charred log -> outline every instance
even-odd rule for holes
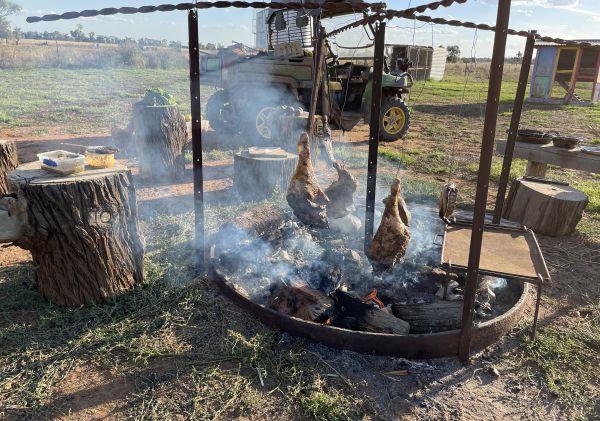
[[[330,322],[335,326],[352,330],[396,334],[405,334],[409,333],[410,327],[409,323],[391,314],[384,310],[363,302],[361,299],[341,290],[336,290],[332,295],[335,302],[335,313]]]
[[[393,304],[391,307],[394,315],[410,323],[410,333],[414,333],[418,334],[423,333],[441,332],[460,328],[461,325],[463,301],[446,301],[437,299],[430,303],[420,304]]]
[[[290,285],[281,283],[274,288],[269,298],[269,306],[274,309],[282,313],[305,320],[322,323],[329,319],[333,306],[333,300],[321,291],[311,288],[301,280]]]

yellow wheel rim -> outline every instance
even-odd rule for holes
[[[394,135],[399,133],[403,128],[405,124],[406,120],[405,114],[403,109],[399,107],[392,107],[387,110],[383,116],[383,128],[385,132]]]
[[[258,112],[256,119],[256,129],[260,136],[266,139],[271,139],[272,135],[271,128],[271,115],[275,108],[273,107],[265,107]]]

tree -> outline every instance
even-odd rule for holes
[[[5,39],[8,44],[8,40],[11,36],[11,28],[10,24],[6,18],[0,17],[0,39]]]
[[[15,27],[12,32],[12,36],[15,41],[15,45],[18,45],[22,37],[22,32],[20,28],[19,27]]]
[[[523,55],[519,50],[514,58],[513,57],[513,62],[517,64],[521,64]]]
[[[460,56],[460,49],[458,45],[451,45],[446,48],[448,54],[447,55],[447,62],[454,63],[455,63],[459,62]]]
[[[21,7],[15,3],[9,0],[0,0],[0,38],[4,38],[8,44],[9,39],[12,35],[10,22],[6,18],[7,16],[18,13],[21,9]]]
[[[83,27],[81,24],[77,24],[77,29],[73,30],[70,31],[70,34],[73,38],[74,39],[78,41],[83,41],[86,37],[84,32],[83,31]]]
[[[9,0],[0,0],[0,17],[5,17],[14,14],[18,13],[21,11],[21,7],[17,4]]]

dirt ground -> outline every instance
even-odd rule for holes
[[[522,325],[496,344],[473,356],[472,364],[465,367],[454,358],[419,361],[362,355],[346,351],[336,351],[311,342],[301,343],[330,369],[328,375],[338,376],[356,387],[359,395],[364,395],[374,402],[378,409],[367,418],[379,419],[492,420],[563,420],[577,416],[577,412],[558,404],[556,399],[536,378],[526,379],[514,370],[516,360],[523,357],[519,351],[522,334],[528,329],[533,301],[531,297],[527,316]],[[154,360],[137,375],[124,375],[75,362],[67,374],[53,382],[48,400],[53,402],[43,417],[70,420],[115,419],[123,418],[131,397],[149,391],[147,384],[178,375],[178,364],[163,357]],[[556,323],[571,323],[574,319],[586,317],[576,309],[596,302],[600,296],[600,284],[596,282],[600,265],[597,242],[577,236],[554,238],[539,236],[540,243],[549,265],[553,281],[545,290],[542,301],[541,327]],[[183,196],[191,211],[193,187],[190,177],[177,185],[149,185],[137,172],[134,161],[130,163],[136,176],[137,193],[142,217],[161,208],[168,213],[172,206],[181,206]],[[204,169],[206,198],[209,203],[218,203],[230,194],[233,172],[231,159],[207,161]],[[21,162],[35,160],[35,154],[43,150],[62,148],[64,142],[86,145],[105,144],[111,139],[102,136],[81,138],[54,138],[22,139],[17,142]],[[361,126],[349,134],[334,133],[335,147],[343,146],[363,151],[367,149],[368,126]],[[0,268],[14,266],[31,260],[30,253],[15,247],[4,247],[0,257]],[[254,410],[237,419],[284,419],[290,416],[278,412],[271,399],[261,412]],[[217,307],[227,309],[227,317],[243,320],[247,317],[238,309],[232,306],[210,286],[206,288]],[[433,150],[438,146],[427,136],[414,136],[409,143],[412,149]],[[440,184],[440,176],[403,170],[404,175],[418,177]],[[461,159],[466,162],[476,157],[478,145],[462,150]],[[19,411],[4,413],[10,419],[19,419]],[[385,147],[401,150],[405,145],[397,143]],[[256,384],[257,393],[267,393],[267,388]],[[283,333],[281,341],[296,341]],[[464,176],[466,185],[473,182],[473,177]],[[472,190],[466,189],[464,194],[470,195]],[[397,374],[398,370],[407,370],[401,375]],[[422,133],[418,125],[414,129]]]

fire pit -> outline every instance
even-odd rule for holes
[[[359,352],[420,358],[457,355],[462,314],[461,287],[463,277],[453,274],[450,278],[438,268],[443,247],[434,241],[437,234],[443,233],[445,225],[437,216],[437,210],[429,205],[412,205],[411,240],[408,250],[402,261],[392,272],[375,275],[363,251],[359,218],[355,215],[342,225],[344,230],[310,228],[297,221],[284,207],[259,208],[239,216],[232,224],[222,227],[214,239],[213,257],[210,273],[224,293],[243,309],[271,327],[321,342],[329,346],[354,350]],[[508,331],[522,318],[528,285],[495,277],[483,277],[477,296],[477,323],[473,329],[473,348],[486,347]],[[272,295],[300,284],[310,291],[310,296],[331,307],[320,320],[313,321],[288,310],[298,303],[291,303],[289,295],[284,297],[287,302],[275,306]],[[353,314],[349,308],[356,304],[359,314]],[[340,295],[353,301],[340,304]],[[444,300],[444,284],[450,280]],[[381,207],[376,213],[381,217]]]

